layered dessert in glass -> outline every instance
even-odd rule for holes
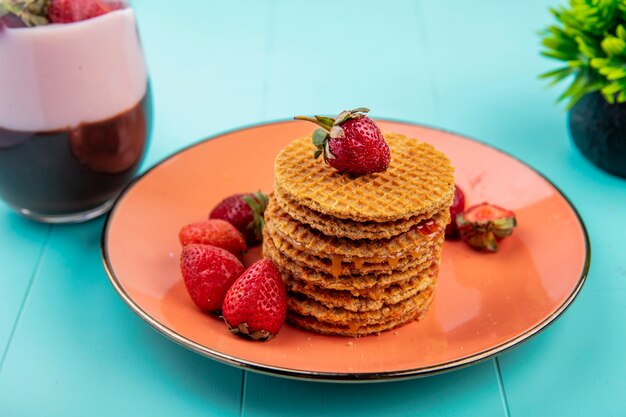
[[[135,175],[142,160],[149,135],[151,118],[148,76],[133,10],[124,2],[54,0],[34,1],[0,0],[0,140],[0,197],[17,212],[38,220],[52,222],[82,221],[106,212],[120,191]]]

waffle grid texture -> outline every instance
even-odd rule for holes
[[[356,337],[366,336],[371,334],[375,334],[394,329],[416,320],[420,320],[426,312],[434,296],[434,291],[430,291],[421,293],[420,299],[416,301],[416,305],[414,309],[406,314],[394,317],[385,321],[369,324],[356,323],[350,324],[340,324],[321,321],[310,315],[301,315],[296,312],[291,312],[287,317],[287,321],[303,329],[323,334]]]
[[[295,220],[323,233],[328,236],[334,236],[342,238],[357,239],[382,239],[391,238],[407,231],[421,222],[432,217],[430,213],[399,220],[385,222],[363,221],[360,222],[333,217],[313,210],[299,204],[277,185],[274,186],[274,196],[277,204],[285,212]],[[433,207],[436,212],[444,210],[451,203],[446,200],[441,203],[440,207]]]
[[[384,134],[392,154],[391,164],[386,172],[356,177],[340,173],[321,161],[312,159],[313,146],[310,137],[296,139],[281,151],[275,161],[275,187],[265,213],[266,223],[263,234],[263,254],[274,261],[280,270],[288,292],[288,321],[296,326],[319,333],[357,337],[392,329],[424,316],[435,293],[445,227],[449,220],[449,209],[454,193],[453,169],[448,159],[431,145],[396,134]]]
[[[267,209],[269,227],[273,229],[292,245],[312,254],[328,253],[341,256],[345,259],[376,257],[397,257],[404,256],[419,249],[430,241],[431,237],[420,231],[418,227],[414,227],[405,232],[388,239],[352,239],[326,235],[296,220],[280,208],[273,198],[269,203]],[[449,210],[443,210],[433,215],[432,220],[436,226],[434,234],[443,230],[449,222]]]
[[[341,173],[329,166],[311,157],[312,150],[311,137],[304,137],[296,140],[286,146],[277,156],[274,167],[276,184],[301,205],[322,213],[341,219],[382,222],[405,219],[433,212],[444,201],[452,201],[454,190],[454,170],[446,156],[431,145],[400,135],[391,133],[384,136],[391,150],[391,163],[385,172],[355,177]]]

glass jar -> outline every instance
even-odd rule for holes
[[[0,121],[0,197],[14,210],[33,219],[46,222],[79,222],[93,218],[107,211],[118,194],[136,174],[145,153],[151,130],[151,99],[147,70],[132,8],[126,2],[110,1],[0,0]]]

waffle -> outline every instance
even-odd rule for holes
[[[396,304],[386,305],[377,310],[370,311],[356,312],[337,307],[327,307],[322,304],[299,293],[288,293],[287,303],[288,315],[292,312],[300,316],[309,316],[314,317],[317,321],[330,324],[334,326],[347,326],[354,329],[355,328],[379,324],[391,321],[414,314],[423,306],[426,300],[430,300],[433,292],[435,291],[436,284],[435,282],[413,296]]]
[[[401,220],[434,212],[451,203],[454,195],[454,182],[453,169],[445,155],[428,144],[396,134],[386,134],[385,138],[391,150],[391,163],[385,172],[355,177],[341,173],[326,164],[312,158],[311,136],[297,139],[285,147],[275,159],[275,183],[288,194],[299,204],[315,211],[341,219],[382,222]]]
[[[312,159],[311,137],[297,139],[282,150],[275,160],[275,186],[265,212],[265,227],[263,233],[263,255],[273,260],[279,269],[287,288],[288,321],[296,326],[319,333],[357,337],[389,330],[421,317],[430,305],[436,287],[445,227],[450,219],[449,210],[454,194],[453,169],[445,156],[430,145],[396,134],[385,134],[392,156],[390,167],[384,172],[356,177],[340,173],[322,162]]]
[[[374,287],[355,296],[351,291],[343,290],[328,290],[297,278],[289,274],[285,274],[283,278],[289,291],[303,295],[318,302],[328,308],[343,308],[352,312],[361,312],[379,310],[386,305],[396,304],[414,296],[419,292],[434,283],[437,275],[437,265],[413,276],[407,280],[392,284],[386,287]]]
[[[327,253],[341,256],[346,260],[369,257],[396,258],[414,253],[419,254],[421,248],[427,245],[433,238],[444,230],[450,219],[449,210],[444,210],[437,213],[430,219],[424,220],[424,222],[432,222],[427,234],[418,226],[412,228],[406,232],[389,239],[368,240],[364,239],[357,240],[332,236],[328,236],[297,221],[280,208],[272,197],[267,207],[267,219],[268,227],[274,230],[284,239],[297,248],[312,254],[322,254]]]
[[[322,322],[311,316],[302,316],[294,312],[290,312],[287,317],[287,321],[292,324],[303,329],[322,334],[331,335],[355,337],[359,337],[379,333],[397,328],[415,320],[420,320],[426,312],[435,293],[431,293],[428,297],[424,298],[419,307],[414,311],[405,315],[380,323],[369,325],[358,326],[340,325]]]
[[[300,278],[303,281],[310,285],[325,289],[334,290],[349,291],[355,296],[367,294],[378,288],[385,288],[391,285],[407,281],[424,270],[437,264],[435,260],[425,260],[417,264],[414,268],[410,268],[404,271],[393,271],[388,269],[383,273],[378,274],[348,275],[342,275],[335,277],[331,274],[318,271],[302,265],[288,258],[279,251],[274,245],[272,240],[269,237],[264,240],[263,247],[263,255],[273,260],[276,265],[284,272]]]
[[[375,222],[371,221],[359,222],[337,218],[317,212],[299,204],[277,185],[274,188],[274,195],[276,202],[280,208],[295,220],[321,232],[326,235],[354,239],[385,239],[393,237],[406,232],[424,220],[430,218],[429,213],[400,220],[385,222]],[[446,206],[443,202],[440,207],[435,207],[434,210],[439,211],[444,210]]]
[[[412,255],[399,258],[376,258],[372,257],[347,260],[341,257],[325,254],[332,258],[324,258],[313,255],[296,248],[274,231],[266,224],[264,235],[264,252],[268,252],[267,246],[272,245],[286,257],[305,267],[338,277],[342,275],[373,274],[381,274],[404,271],[416,268],[421,264],[429,260],[438,259],[441,246],[443,242],[443,231],[416,255]]]

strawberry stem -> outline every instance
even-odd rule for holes
[[[314,123],[327,131],[330,131],[332,127],[332,122],[329,124],[326,123],[329,122],[325,119],[331,120],[334,122],[335,121],[329,118],[319,117],[323,120],[318,120],[317,118],[313,118],[305,116],[295,116],[294,119],[297,120],[301,120],[308,121]]]
[[[252,229],[254,233],[257,240],[262,240],[262,235],[263,229],[265,225],[264,217],[264,213],[268,203],[268,196],[260,191],[259,191],[252,194],[253,197],[247,196],[249,195],[243,197],[244,202],[249,206],[252,212],[253,216],[253,221],[248,227]]]
[[[17,5],[12,1],[6,2],[1,2],[0,0],[0,17],[1,17],[8,14],[13,14],[19,17],[22,11],[22,8]]]
[[[329,117],[316,115],[315,118],[315,119],[324,124],[328,126],[332,126],[334,123],[334,119],[333,119]]]
[[[316,160],[319,156],[324,155],[324,159],[328,164],[328,160],[336,158],[330,151],[329,140],[332,139],[343,138],[345,134],[341,124],[351,118],[357,118],[363,116],[363,113],[369,112],[369,108],[360,107],[350,110],[344,110],[335,118],[316,115],[314,118],[306,116],[295,116],[294,119],[308,121],[320,126],[320,129],[316,129],[312,136],[312,141],[315,147],[313,156]]]
[[[12,14],[19,18],[28,27],[44,25],[48,24],[47,14],[48,0],[29,0],[31,1],[8,0],[4,1],[0,0],[0,18],[8,14]]]

